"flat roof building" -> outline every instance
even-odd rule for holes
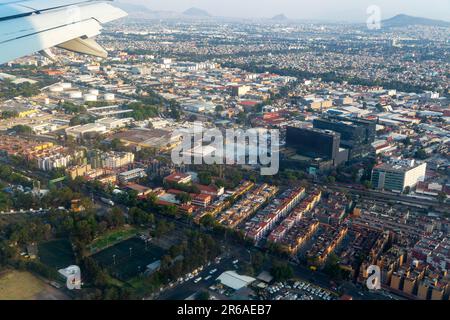
[[[396,163],[392,164],[384,163],[374,167],[372,171],[372,176],[371,180],[373,188],[399,192],[403,192],[407,187],[412,188],[420,181],[424,180],[426,173],[427,163],[417,164],[413,160],[408,163]]]

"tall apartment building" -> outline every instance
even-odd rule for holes
[[[102,156],[102,163],[103,167],[113,169],[123,167],[134,162],[134,154],[129,152],[107,152],[109,153],[104,153]]]
[[[37,160],[38,164],[38,168],[44,171],[51,171],[55,169],[67,167],[72,159],[73,158],[69,155],[56,154],[50,156],[38,158]]]

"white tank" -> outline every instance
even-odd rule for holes
[[[83,96],[81,91],[74,91],[69,94],[69,95],[71,99],[81,99]]]
[[[89,94],[94,95],[98,95],[99,93],[100,92],[96,89],[90,89],[89,92]]]
[[[51,87],[50,86],[50,91],[53,92],[62,92],[64,90],[63,87],[59,86],[61,85],[56,85]]]
[[[104,96],[104,100],[107,101],[111,101],[115,100],[115,95],[112,93],[106,93]]]
[[[60,83],[60,86],[64,89],[70,89],[72,86],[72,84],[70,83]]]
[[[87,102],[93,102],[97,101],[97,95],[89,94],[85,94],[84,97],[84,101]]]

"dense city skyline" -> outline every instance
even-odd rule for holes
[[[450,300],[450,22],[436,21],[449,10],[416,1],[378,2],[381,12],[368,1],[308,1],[230,0],[224,5],[215,0],[147,1],[149,8],[114,1],[76,0],[0,0],[0,300],[141,300],[147,309],[194,319],[248,315],[278,319],[286,306],[318,309],[307,301],[362,300]],[[221,309],[206,300],[221,300]],[[398,307],[403,313],[416,303]],[[349,22],[330,21],[342,17]],[[290,300],[281,306],[277,300]]]

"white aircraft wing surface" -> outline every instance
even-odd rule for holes
[[[101,33],[102,24],[127,16],[124,11],[111,5],[108,1],[83,0],[0,0],[0,64],[38,52],[47,53],[51,47],[58,47],[80,53],[101,57],[107,57],[107,52],[91,38]]]

